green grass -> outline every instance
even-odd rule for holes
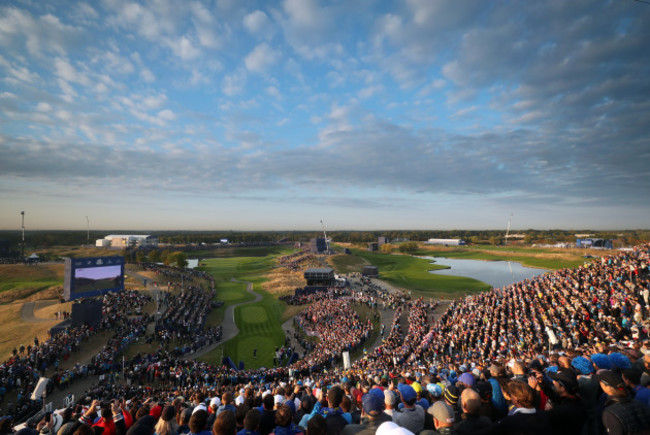
[[[190,256],[193,258],[220,258],[243,257],[265,257],[269,255],[278,256],[294,251],[286,246],[269,246],[267,247],[242,247],[205,249],[205,250],[192,251]]]
[[[479,246],[463,247],[440,250],[420,250],[415,255],[437,256],[449,258],[495,261],[515,261],[520,263],[525,266],[554,270],[565,268],[574,268],[580,266],[594,259],[585,259],[581,254],[577,254],[569,251],[557,251],[540,248],[513,246],[500,246],[478,245]]]
[[[244,361],[246,368],[272,367],[275,348],[284,345],[285,334],[280,323],[284,308],[283,304],[270,294],[261,289],[260,282],[254,284],[254,291],[262,295],[262,300],[253,304],[249,304],[235,308],[234,317],[240,333],[235,337],[199,359],[211,363],[221,363],[220,359],[222,355],[229,356],[237,365],[240,361]],[[253,358],[253,349],[257,349],[257,358]]]
[[[234,309],[234,318],[240,332],[237,336],[200,358],[200,360],[220,365],[222,356],[229,356],[237,365],[240,360],[244,361],[247,368],[272,367],[275,348],[284,344],[285,333],[281,328],[283,315],[288,306],[262,289],[263,277],[274,265],[274,259],[281,253],[286,253],[286,248],[284,251],[270,250],[269,255],[253,257],[229,257],[205,259],[201,263],[206,265],[200,268],[214,275],[217,291],[217,298],[225,301],[224,306],[212,312],[208,318],[208,325],[217,325],[221,323],[226,309],[230,305],[253,300],[253,296],[246,291],[246,284],[238,282],[230,282],[232,278],[253,283],[253,290],[262,296],[262,300],[253,304],[247,304]],[[253,349],[257,349],[257,359],[252,358]]]
[[[397,287],[412,291],[414,296],[433,297],[456,297],[466,293],[474,293],[489,290],[490,286],[480,281],[470,278],[430,274],[428,270],[443,269],[448,267],[430,264],[429,260],[406,255],[394,255],[358,250],[352,250],[352,255],[339,256],[331,259],[334,266],[339,272],[338,265],[341,257],[359,257],[368,263],[378,267],[381,279]],[[344,259],[347,263],[355,260]]]

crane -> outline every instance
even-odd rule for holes
[[[321,218],[320,222],[322,226],[325,240],[326,246],[326,253],[329,254],[330,250],[329,243],[324,225],[323,221]]]
[[[511,224],[511,220],[513,216],[513,214],[511,213],[508,220],[507,229],[505,237],[505,243],[506,245],[508,241],[510,228]]]

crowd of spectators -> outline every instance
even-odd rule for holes
[[[304,250],[288,255],[280,257],[276,261],[279,267],[283,267],[291,271],[298,271],[303,270],[310,261],[314,259],[313,255],[308,253],[308,250]]]
[[[242,371],[179,358],[167,352],[138,357],[126,363],[127,385],[103,381],[84,395],[83,402],[95,398],[113,402],[113,418],[125,422],[122,430],[134,435],[154,433],[154,424],[164,414],[178,424],[169,435],[177,435],[185,423],[195,435],[211,430],[214,435],[242,430],[263,435],[307,432],[352,435],[358,432],[384,434],[488,433],[507,434],[650,433],[650,331],[648,298],[650,291],[648,268],[650,245],[641,245],[630,251],[612,255],[577,268],[557,271],[478,295],[455,300],[437,320],[431,319],[437,304],[401,296],[392,302],[393,322],[381,345],[345,371],[334,364],[341,352],[360,345],[372,326],[359,320],[352,303],[370,303],[378,307],[379,294],[370,296],[363,291],[348,290],[312,298],[311,305],[298,316],[298,322],[307,333],[319,335],[320,342],[308,356],[288,367]],[[92,407],[75,424],[92,423]],[[134,430],[142,418],[148,429]],[[109,419],[111,412],[102,410],[100,418]],[[34,379],[33,369],[20,379]],[[135,422],[128,428],[126,411]]]

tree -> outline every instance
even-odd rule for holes
[[[148,258],[149,262],[153,263],[157,263],[161,261],[161,253],[159,250],[155,249],[151,251],[150,251],[148,255]]]
[[[395,247],[391,244],[385,243],[387,244],[383,244],[380,248],[382,252],[387,253],[391,253]]]
[[[177,267],[182,268],[183,268],[187,267],[188,263],[187,259],[186,254],[180,251],[177,251],[170,255],[170,262],[171,262],[175,263]]]
[[[161,258],[160,258],[164,265],[169,265],[171,261],[171,251],[170,251],[166,249],[161,252]]]
[[[138,263],[144,263],[147,257],[143,250],[138,250],[136,253],[136,262]]]
[[[408,241],[410,242],[405,242],[399,245],[399,251],[403,253],[407,253],[411,254],[417,251],[418,247],[418,246],[417,242],[413,241]]]

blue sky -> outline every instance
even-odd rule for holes
[[[511,213],[513,228],[650,228],[650,144],[650,5],[633,1],[579,1],[511,2],[410,0],[393,2],[365,0],[321,2],[313,0],[241,1],[106,0],[89,2],[22,0],[0,5],[0,229],[19,228],[22,209],[27,228],[54,229],[85,228],[87,215],[94,229],[319,229],[321,218],[330,229],[504,229]]]

